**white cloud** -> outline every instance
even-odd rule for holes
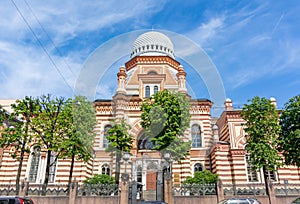
[[[203,23],[194,30],[186,34],[189,37],[202,46],[206,46],[204,45],[210,42],[209,41],[217,37],[219,37],[219,32],[222,32],[222,28],[224,27],[225,20],[226,20],[225,16],[220,16],[222,17],[211,18],[207,23]]]
[[[56,48],[64,45],[67,41],[72,39],[83,33],[93,31],[100,31],[104,28],[112,28],[118,23],[134,19],[140,20],[146,16],[156,12],[163,8],[165,2],[143,1],[132,0],[124,2],[116,1],[101,1],[97,0],[89,1],[63,1],[55,0],[46,2],[38,1],[22,1],[14,0],[1,2],[0,11],[0,25],[2,32],[0,32],[0,88],[1,86],[0,98],[21,98],[25,95],[37,95],[51,93],[58,95],[63,95],[72,96],[72,91],[69,86],[73,87],[83,62],[90,51],[86,48],[67,50],[62,57]],[[37,36],[47,53],[41,47],[34,34]],[[26,21],[22,20],[22,14]],[[15,2],[17,9],[12,3]]]
[[[43,94],[51,93],[56,94],[67,94],[71,97],[72,91],[60,75],[53,65],[49,63],[49,59],[42,50],[30,47],[23,47],[22,45],[18,45],[0,42],[0,46],[6,49],[0,49],[0,62],[1,74],[3,77],[0,82],[2,92],[0,94],[1,98],[21,98],[27,95],[37,96]],[[58,69],[62,74],[69,85],[72,87],[76,77],[69,69],[66,64],[74,68],[74,71],[78,70],[79,65],[65,59],[52,56]]]

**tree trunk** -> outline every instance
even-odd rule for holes
[[[268,197],[269,203],[270,204],[271,204],[270,192],[269,191],[269,186],[267,174],[267,171],[265,167],[263,167],[263,172],[265,185],[266,193]]]
[[[117,151],[116,154],[116,167],[115,180],[116,184],[119,184],[120,172],[120,165],[121,155],[121,151]]]
[[[25,150],[25,144],[24,142],[22,143],[21,152],[20,159],[18,169],[16,180],[16,195],[20,194],[19,193],[20,187],[20,179],[22,167],[23,162],[24,158]]]
[[[71,160],[71,165],[69,173],[68,189],[68,194],[70,191],[72,179],[73,169],[74,167],[75,155],[73,152]]]
[[[44,182],[42,188],[42,195],[44,196],[46,195],[46,191],[49,179],[50,168],[51,156],[51,150],[47,150],[47,158],[46,169]]]

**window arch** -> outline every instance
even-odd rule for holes
[[[101,167],[101,174],[111,175],[110,174],[110,166],[107,164],[103,164]]]
[[[106,148],[108,146],[108,142],[106,138],[108,134],[108,132],[107,134],[108,130],[113,126],[109,125],[107,125],[104,127],[103,142],[103,148]]]
[[[148,98],[150,97],[150,86],[147,85],[145,88],[145,97]]]
[[[143,134],[139,137],[138,142],[138,149],[140,150],[145,149],[149,149],[149,150],[153,148],[154,146],[155,145],[151,142],[151,138],[146,136],[147,135]]]
[[[149,70],[148,75],[156,75],[158,73],[155,71],[150,71]]]
[[[203,167],[202,164],[198,163],[197,162],[194,166],[194,174],[196,172],[203,171]]]
[[[33,182],[34,183],[36,182],[39,168],[40,159],[41,153],[40,155],[41,150],[40,146],[35,146],[33,149],[33,150],[31,154],[31,162],[29,174],[29,182]]]
[[[193,148],[201,147],[202,145],[201,134],[201,130],[199,125],[195,124],[194,124],[191,129],[192,145]]]

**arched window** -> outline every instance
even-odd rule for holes
[[[150,71],[149,73],[148,71],[148,75],[156,75],[158,73],[154,71]]]
[[[138,148],[139,150],[146,149],[151,149],[155,146],[154,145],[151,141],[151,138],[148,137],[144,134],[140,136],[138,140]]]
[[[103,174],[110,175],[110,166],[107,164],[103,164],[101,167],[101,173]]]
[[[156,84],[154,87],[154,94],[158,92],[158,86]]]
[[[108,134],[108,132],[107,134],[108,130],[113,126],[109,125],[106,125],[104,128],[103,143],[103,148],[106,148],[108,146],[108,142],[106,138]]]
[[[40,157],[40,153],[41,149],[40,146],[36,146],[33,148],[33,152],[30,154],[32,154],[31,159],[31,164],[29,174],[29,182],[31,182],[35,183],[36,181],[39,167]]]
[[[193,125],[191,129],[192,143],[192,147],[194,148],[201,147],[202,145],[201,137],[201,133],[200,126],[195,124],[196,125]]]
[[[145,97],[148,98],[150,97],[150,86],[146,86],[145,89]]]
[[[197,162],[194,166],[194,174],[196,172],[203,171],[203,167],[202,164],[198,163]]]

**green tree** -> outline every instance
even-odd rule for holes
[[[2,125],[7,117],[5,116],[7,115],[5,110],[0,104],[0,129]]]
[[[245,126],[246,137],[247,143],[247,151],[250,155],[250,161],[253,166],[253,168],[257,170],[262,168],[263,170],[266,188],[267,189],[268,185],[268,180],[266,172],[269,170],[274,170],[282,164],[282,160],[278,153],[277,146],[279,142],[279,136],[281,129],[279,123],[279,118],[278,113],[276,109],[269,99],[257,97],[252,98],[254,99],[249,100],[250,104],[245,104],[242,110],[241,117],[246,121]],[[268,197],[269,195],[268,189],[267,191]]]
[[[20,177],[25,153],[30,153],[30,144],[33,140],[33,135],[31,134],[31,130],[32,120],[38,112],[39,108],[37,105],[37,100],[31,97],[27,96],[21,100],[17,100],[16,103],[11,105],[13,111],[7,118],[9,126],[3,130],[1,137],[0,147],[5,148],[12,146],[16,149],[14,150],[16,151],[10,152],[11,156],[19,161],[18,169],[16,179],[16,192],[18,195],[19,189]]]
[[[106,138],[109,143],[109,148],[108,146],[107,151],[113,151],[116,157],[116,169],[115,180],[116,184],[119,184],[120,172],[120,161],[122,157],[122,153],[125,152],[130,152],[131,149],[133,145],[133,140],[134,140],[133,136],[129,134],[129,130],[131,129],[130,125],[126,123],[124,119],[121,120],[115,123],[108,131],[107,134],[108,134]]]
[[[185,142],[182,137],[176,137],[172,143],[162,151],[163,156],[165,151],[166,152],[170,153],[171,159],[172,161],[179,162],[180,164],[181,160],[183,160],[189,155],[189,151],[191,147],[191,141],[189,141]]]
[[[104,174],[95,174],[93,177],[85,179],[83,182],[85,184],[94,184],[92,185],[97,184],[114,184],[115,181],[114,178],[108,175]]]
[[[72,101],[71,99],[59,98],[52,98],[51,95],[42,95],[38,100],[39,111],[36,117],[33,118],[32,122],[33,124],[32,129],[37,139],[37,143],[41,144],[41,149],[45,148],[47,152],[46,153],[46,166],[44,179],[42,191],[42,195],[45,195],[49,180],[50,167],[56,164],[56,161],[62,152],[62,145],[66,139],[66,134],[72,126],[70,118],[70,110],[69,108]],[[51,162],[51,155],[52,157],[55,152],[55,162]]]
[[[300,95],[297,95],[289,100],[289,102],[285,104],[285,106],[281,114],[280,119],[280,124],[282,128],[282,133],[280,137],[280,151],[282,151],[285,159],[285,164],[290,165],[295,165],[299,167],[300,167],[300,155],[299,151],[300,143]]]
[[[77,96],[73,99],[72,103],[68,103],[66,107],[66,115],[70,116],[64,119],[69,120],[66,122],[70,125],[65,133],[65,139],[61,145],[61,151],[60,158],[71,158],[71,165],[69,173],[69,180],[68,184],[71,184],[75,158],[82,161],[87,162],[92,158],[93,154],[93,147],[95,136],[94,129],[96,125],[96,121],[95,110],[92,102],[88,101],[87,97],[81,96]]]
[[[195,172],[194,177],[190,177],[189,175],[183,183],[186,184],[212,184],[216,183],[218,179],[218,175],[216,174],[211,173],[210,171],[205,170],[201,171]]]
[[[172,144],[176,138],[183,135],[185,130],[189,127],[190,119],[190,108],[189,101],[188,97],[184,94],[177,92],[172,92],[168,90],[164,90],[156,93],[143,102],[141,109],[142,113],[141,118],[142,120],[141,125],[146,131],[145,135],[150,138],[154,145],[154,149],[158,150],[162,150]]]

